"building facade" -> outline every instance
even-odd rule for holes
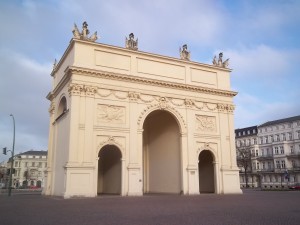
[[[17,188],[24,187],[22,188],[32,187],[43,188],[45,181],[45,176],[47,165],[47,151],[37,151],[31,150],[26,152],[18,154],[14,156],[14,164],[13,166],[14,172],[12,176],[12,187]],[[7,170],[10,170],[11,166],[11,158],[7,163]],[[6,178],[8,183],[9,176],[7,174]]]
[[[77,196],[95,197],[99,194],[142,195],[146,193],[174,193],[181,194],[218,193],[241,193],[239,182],[239,170],[236,164],[236,157],[234,136],[233,113],[234,109],[233,98],[237,93],[230,90],[230,70],[226,68],[228,61],[222,62],[222,58],[210,65],[190,61],[190,54],[185,44],[178,59],[139,51],[138,46],[133,34],[129,35],[124,48],[95,43],[95,34],[90,37],[86,35],[87,24],[84,23],[80,33],[76,25],[73,31],[74,36],[60,61],[55,65],[51,75],[53,79],[53,88],[47,97],[51,103],[50,110],[49,153],[48,157],[47,184],[43,194],[64,196],[66,198]]]
[[[257,127],[257,132],[251,135],[247,135],[253,127],[240,129],[235,130],[237,151],[237,160],[241,170],[240,175],[241,187],[246,187],[246,179],[243,166],[242,168],[242,158],[239,152],[247,147],[251,152],[251,167],[249,167],[248,180],[248,185],[251,187],[259,187],[269,189],[287,188],[290,185],[300,182],[300,116],[293,117],[267,122]]]

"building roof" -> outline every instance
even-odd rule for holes
[[[296,116],[282,119],[271,121],[269,121],[258,126],[259,127],[268,126],[282,123],[291,122],[295,121],[300,120],[300,115],[298,116]]]
[[[42,155],[46,156],[48,152],[46,151],[41,150],[41,151],[34,150],[30,150],[28,151],[23,153],[17,154],[20,155]]]
[[[243,137],[255,135],[257,134],[257,126],[250,126],[252,127],[248,127],[239,129],[235,129],[235,133],[236,137]]]

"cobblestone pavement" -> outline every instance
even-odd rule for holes
[[[252,191],[246,190],[243,195],[225,195],[205,194],[194,196],[164,195],[148,195],[141,197],[102,196],[94,198],[81,198],[65,199],[57,197],[50,197],[42,196],[36,192],[26,193],[15,193],[10,197],[3,194],[0,195],[0,225],[7,225],[97,225],[190,225],[248,225],[252,224],[259,225],[300,225],[300,191]]]

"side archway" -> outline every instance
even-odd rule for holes
[[[120,150],[117,146],[113,145],[104,145],[100,150],[98,154],[99,159],[98,160],[98,174],[97,193],[100,194],[114,194],[121,195],[122,177],[122,166],[121,161],[122,155]]]
[[[215,177],[214,158],[213,153],[209,150],[202,150],[199,155],[198,158],[198,165],[199,185],[199,192],[202,193],[215,193]]]

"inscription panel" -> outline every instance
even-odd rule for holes
[[[101,51],[97,51],[96,49],[95,54],[95,64],[99,66],[103,66],[105,67],[123,70],[129,71],[130,69],[130,61],[131,57],[130,56],[112,53]]]
[[[171,78],[175,79],[184,80],[185,78],[185,67],[176,65],[174,64],[165,63],[139,58],[137,58],[137,71],[140,73],[152,74],[153,75]]]
[[[209,71],[196,69],[195,68],[191,68],[191,80],[192,82],[201,83],[210,86],[217,86],[217,73]]]

